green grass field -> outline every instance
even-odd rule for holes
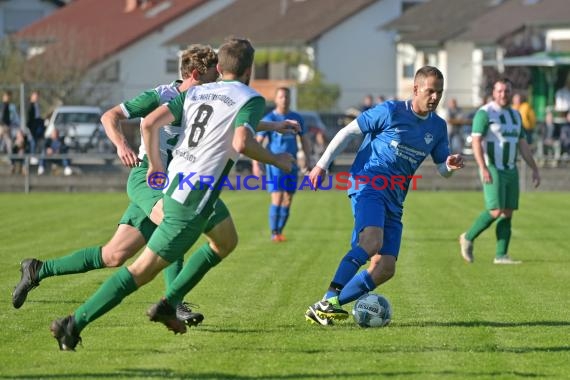
[[[238,248],[226,261],[210,272],[186,299],[197,304],[206,317],[204,324],[176,337],[160,324],[148,322],[144,311],[160,297],[164,285],[161,277],[125,300],[121,305],[82,331],[83,345],[75,352],[60,352],[47,327],[53,319],[70,313],[96,289],[113,270],[45,279],[19,311],[11,307],[10,292],[19,279],[19,260],[28,257],[47,259],[70,253],[77,248],[103,244],[111,235],[127,201],[125,194],[0,194],[3,225],[0,229],[0,277],[1,291],[0,379],[116,379],[346,379],[487,379],[570,378],[570,261],[568,240],[570,197],[567,193],[525,193],[521,200],[521,211],[515,214],[510,254],[525,262],[519,266],[493,266],[495,231],[489,228],[476,242],[474,265],[464,264],[458,253],[457,237],[482,210],[481,193],[413,192],[407,198],[404,222],[404,234],[396,278],[376,290],[389,298],[395,312],[390,326],[378,329],[361,329],[350,320],[328,328],[306,324],[302,316],[308,305],[322,296],[342,255],[347,251],[352,225],[349,204],[342,192],[299,193],[286,232],[289,241],[281,244],[270,243],[267,222],[268,195],[260,192],[226,192],[222,196],[232,211],[241,238]]]

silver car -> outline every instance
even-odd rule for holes
[[[99,152],[107,152],[110,144],[105,134],[100,120],[102,112],[99,107],[89,106],[59,106],[53,113],[47,122],[45,136],[48,139],[52,133],[53,129],[57,129],[61,137],[63,137],[65,143],[71,151],[80,152],[86,152],[92,150]]]

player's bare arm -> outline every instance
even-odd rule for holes
[[[287,120],[273,122],[267,121],[260,121],[257,127],[257,131],[274,131],[283,134],[292,134],[300,132],[301,128],[300,124],[296,120],[286,119]]]
[[[490,173],[485,162],[483,148],[482,144],[484,140],[481,135],[472,135],[472,144],[474,156],[479,168],[481,172],[483,183],[492,184],[492,178]]]
[[[263,165],[259,162],[255,160],[252,160],[252,171],[254,176],[259,177],[264,174],[264,169]],[[256,137],[255,138],[257,142],[263,146],[265,138],[264,136],[260,135],[256,135]],[[260,122],[259,126],[258,124],[258,129],[261,124],[267,122]]]
[[[262,147],[260,143],[254,138],[251,127],[243,125],[236,128],[233,140],[233,146],[236,151],[249,157],[254,160],[259,161],[276,166],[282,170],[289,172],[292,170],[292,166],[294,159],[292,155],[287,153],[273,154],[266,149]]]
[[[170,124],[175,120],[174,116],[166,105],[164,105],[159,107],[148,115],[141,123],[141,130],[144,143],[147,149],[147,155],[149,162],[149,167],[147,177],[154,172],[164,172],[164,170],[160,154],[159,145],[159,134],[161,126]]]
[[[318,166],[316,166],[310,171],[309,175],[309,179],[313,189],[315,192],[318,188],[323,179],[326,174],[326,170]]]
[[[305,166],[303,169],[304,174],[308,173],[311,169],[312,167],[311,156],[312,146],[310,138],[307,133],[302,136],[300,136],[301,144],[303,152],[305,156]]]
[[[126,119],[120,106],[118,105],[103,113],[101,120],[103,126],[106,134],[110,140],[115,146],[117,150],[117,155],[124,165],[131,168],[137,166],[140,160],[128,143],[126,138],[122,131],[120,124],[121,120]]]

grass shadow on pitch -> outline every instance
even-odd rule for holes
[[[570,326],[570,321],[532,321],[512,322],[490,321],[457,321],[447,322],[425,321],[419,321],[415,322],[392,323],[390,327],[392,328],[407,327],[443,327],[447,328],[452,327],[472,327],[476,328],[481,327],[510,328],[523,327],[563,327]]]
[[[122,377],[132,377],[148,379],[154,379],[175,378],[203,380],[216,379],[248,380],[271,379],[336,379],[341,378],[345,379],[356,378],[403,378],[407,377],[416,378],[430,375],[452,379],[470,377],[510,377],[525,378],[548,377],[546,374],[529,372],[512,371],[472,372],[450,371],[386,371],[362,372],[342,372],[313,374],[308,373],[241,375],[219,372],[180,372],[169,369],[150,369],[138,368],[136,369],[126,369],[111,373],[82,373],[31,375],[20,375],[10,376],[0,375],[0,379],[9,379],[14,380],[19,379],[40,378],[53,380],[58,379],[102,379]]]

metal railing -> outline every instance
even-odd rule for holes
[[[76,165],[81,164],[106,165],[110,165],[119,160],[118,156],[114,153],[98,153],[94,154],[88,153],[78,153],[56,154],[48,155],[44,153],[36,154],[26,153],[28,154],[13,154],[0,156],[13,162],[17,161],[22,163],[22,173],[24,176],[24,192],[29,194],[30,188],[30,166],[38,166],[42,159],[46,164],[52,161],[57,161],[68,160]]]

